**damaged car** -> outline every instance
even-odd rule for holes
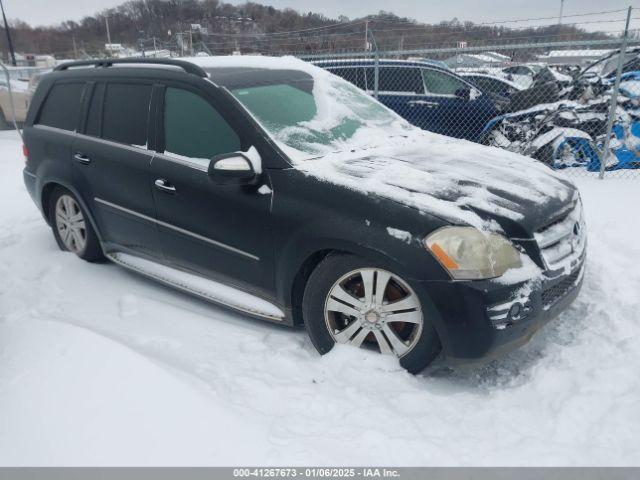
[[[583,280],[586,251],[586,229],[579,191],[567,178],[532,159],[506,151],[427,132],[417,128],[355,86],[325,70],[293,58],[237,56],[183,59],[109,59],[63,64],[42,78],[34,95],[24,128],[25,184],[61,249],[87,261],[108,260],[163,284],[263,320],[291,327],[303,324],[315,348],[324,355],[338,343],[396,357],[409,372],[418,372],[437,360],[450,365],[488,360],[522,345],[577,297]]]
[[[600,170],[600,160],[605,143],[613,88],[619,55],[613,52],[586,68],[568,85],[563,85],[559,100],[548,102],[548,98],[540,98],[539,104],[526,109],[512,111],[492,119],[484,128],[481,142],[533,157],[555,168],[579,167],[594,172]],[[640,72],[630,70],[637,62],[638,50],[627,54],[620,86],[614,118],[613,132],[606,170],[636,169],[640,167],[638,160],[640,140],[637,135],[640,130],[638,122],[640,115]]]

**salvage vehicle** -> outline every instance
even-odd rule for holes
[[[457,138],[477,140],[487,122],[498,114],[498,110],[491,97],[467,80],[448,69],[439,67],[431,62],[400,60],[387,60],[352,59],[348,60],[329,60],[317,61],[313,63],[345,79],[371,95],[377,95],[378,100],[414,125],[426,130]],[[376,64],[378,73],[376,86]]]
[[[27,83],[20,80],[10,79],[10,90],[4,75],[0,75],[0,130],[14,129],[14,120],[20,127],[25,120],[27,112],[29,96],[27,91],[28,87]]]
[[[612,52],[584,69],[569,85],[565,83],[559,99],[552,101],[547,97],[540,97],[536,105],[521,109],[516,109],[509,105],[503,107],[506,113],[493,119],[484,127],[480,142],[536,158],[555,168],[579,167],[594,172],[600,171],[601,152],[604,147],[612,92],[620,52]],[[610,152],[605,170],[640,169],[638,158],[640,139],[636,134],[640,132],[640,104],[638,100],[640,93],[640,72],[629,70],[635,64],[639,50],[627,52],[622,76],[613,127],[614,136],[610,144]],[[531,95],[532,101],[538,95]]]
[[[499,76],[479,73],[467,73],[461,75],[477,85],[491,96],[493,100],[502,112],[511,112],[526,109],[541,103],[548,103],[556,101],[560,98],[560,89],[555,79],[551,74],[545,75],[541,73],[535,77],[532,83],[526,88],[518,84]]]
[[[579,192],[570,181],[537,161],[508,152],[419,130],[355,86],[322,69],[293,58],[233,56],[186,59],[110,59],[63,64],[41,79],[32,101],[24,130],[24,184],[49,225],[60,248],[90,262],[105,258],[159,282],[250,315],[283,325],[304,325],[314,346],[324,355],[337,343],[366,348],[396,357],[404,368],[416,373],[438,359],[448,365],[487,360],[519,346],[573,301],[582,284],[586,251],[586,231]]]
[[[512,96],[517,93],[526,89],[519,84],[501,77],[484,73],[470,72],[466,73],[460,73],[460,76],[471,82],[491,97],[494,102],[501,110],[508,105]]]

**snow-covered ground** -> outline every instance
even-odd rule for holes
[[[320,359],[302,330],[293,331],[246,318],[143,279],[112,264],[89,264],[60,251],[23,185],[20,144],[16,133],[0,132],[0,465],[232,465],[236,464],[409,465],[640,465],[640,224],[637,211],[640,200],[640,180],[579,179],[589,230],[588,270],[583,291],[570,310],[543,329],[528,345],[484,367],[429,376],[412,376],[399,369],[391,358],[344,347]]]

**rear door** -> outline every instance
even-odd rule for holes
[[[29,168],[31,172],[39,174],[46,178],[67,183],[72,182],[72,148],[80,120],[82,100],[86,92],[86,82],[77,80],[73,81],[60,80],[53,84],[47,93],[43,103],[34,121],[34,127],[25,129],[25,141],[29,149]]]
[[[150,164],[154,154],[148,147],[149,125],[152,86],[150,82],[125,80],[110,80],[106,82],[95,82],[91,84],[92,94],[82,132],[74,142],[72,158],[74,181],[83,196],[91,206],[104,241],[116,248],[154,257],[161,255],[155,224],[155,209],[150,184]]]
[[[157,212],[158,227],[163,252],[168,261],[183,268],[219,278],[242,287],[252,287],[264,291],[272,289],[273,280],[273,248],[270,224],[271,193],[269,189],[258,191],[260,185],[221,185],[213,182],[207,173],[211,157],[218,155],[247,150],[251,147],[229,120],[224,108],[206,93],[188,85],[168,83],[159,93],[158,117],[159,125],[158,153],[154,158],[151,166],[153,191]]]

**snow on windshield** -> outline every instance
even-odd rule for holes
[[[541,205],[553,200],[570,201],[575,192],[571,182],[538,161],[500,149],[440,135],[414,127],[400,117],[343,80],[320,68],[291,57],[273,57],[240,56],[236,57],[200,57],[189,60],[206,68],[242,67],[302,71],[314,78],[312,90],[315,107],[313,116],[292,126],[279,128],[260,120],[260,115],[253,115],[266,129],[299,170],[318,179],[368,194],[386,198],[457,223],[470,224],[482,230],[500,230],[496,222],[487,222],[475,211],[479,210],[515,221],[522,220],[527,205],[533,202]],[[334,134],[349,123],[353,125],[349,136]]]
[[[381,143],[390,136],[406,134],[414,128],[402,118],[348,82],[320,68],[293,57],[236,56],[232,57],[200,57],[188,59],[204,68],[236,68],[240,67],[300,72],[305,74],[306,78],[293,78],[280,83],[232,88],[231,92],[267,131],[287,154],[298,160],[359,147],[372,146],[371,140]],[[279,102],[276,109],[273,102]]]

